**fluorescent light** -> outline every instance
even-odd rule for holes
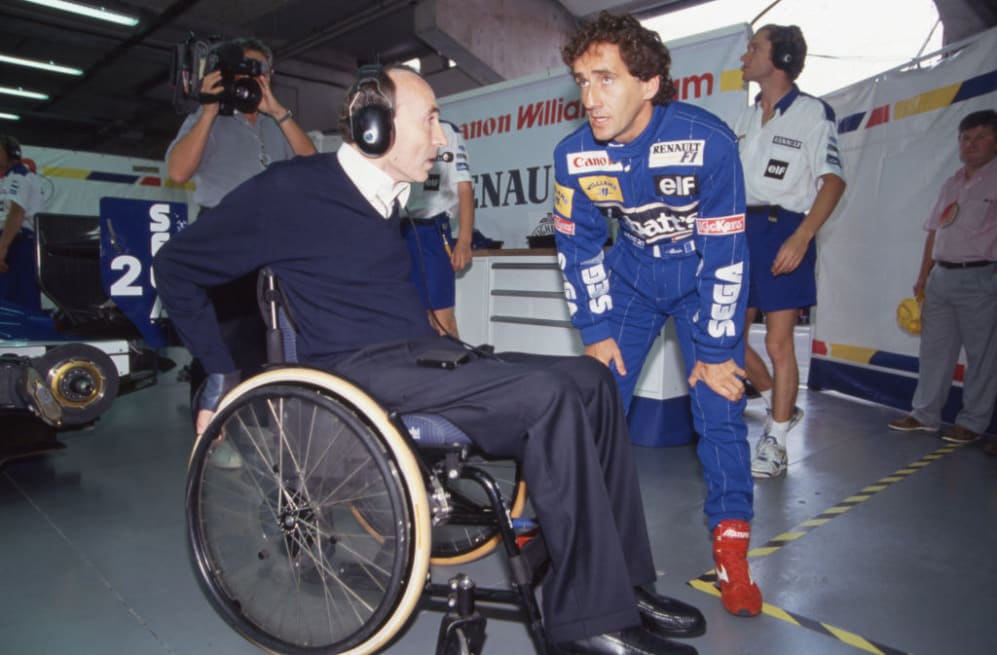
[[[103,9],[65,0],[25,0],[25,1],[59,10],[77,14],[110,22],[130,27],[136,26],[139,22],[137,18]]]
[[[81,76],[84,72],[79,69],[58,65],[51,61],[45,62],[27,59],[0,54],[0,62],[39,69],[54,72],[77,76]]]
[[[19,115],[2,112],[0,112],[0,119],[11,120],[13,121],[20,120],[20,116]]]
[[[0,93],[33,99],[44,100],[48,100],[49,96],[46,94],[30,91],[26,91],[19,87],[15,89],[15,88],[0,86]]]

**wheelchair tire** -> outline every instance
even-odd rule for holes
[[[445,523],[432,528],[432,554],[431,563],[435,565],[459,565],[479,559],[491,553],[501,540],[498,528],[493,526],[467,525],[456,523]],[[474,455],[467,460],[466,465],[482,469],[494,478],[502,495],[506,507],[513,518],[519,518],[522,514],[527,495],[525,483],[522,479],[519,465],[513,460],[493,460]],[[458,503],[466,509],[477,506],[486,512],[492,508],[483,489],[473,480],[445,480],[445,486],[449,490],[452,502]]]
[[[405,625],[421,596],[429,567],[430,520],[425,483],[418,462],[381,407],[361,390],[336,377],[311,369],[286,368],[266,372],[243,383],[227,395],[206,431],[196,440],[189,465],[186,496],[188,546],[198,582],[212,606],[238,633],[266,651],[294,655],[326,653],[368,654],[380,650]],[[226,443],[240,455],[239,468],[222,468],[223,462],[211,460],[217,448]],[[381,530],[377,539],[356,519],[358,506],[363,517],[375,517]]]

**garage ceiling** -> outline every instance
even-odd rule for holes
[[[263,39],[276,51],[279,76],[275,84],[279,100],[295,108],[306,129],[328,130],[325,111],[298,112],[312,105],[338,103],[358,64],[369,62],[377,52],[386,63],[439,54],[416,35],[414,25],[416,6],[428,0],[76,0],[139,17],[137,27],[123,27],[42,7],[29,0],[1,0],[0,5],[0,55],[37,59],[82,69],[82,76],[74,77],[0,63],[0,86],[46,93],[48,99],[30,99],[0,93],[0,113],[18,114],[20,121],[0,120],[0,133],[12,133],[26,144],[161,159],[181,120],[173,106],[171,64],[175,45],[189,34],[226,37],[252,35]],[[645,18],[713,0],[522,0],[558,4],[572,16],[582,19],[600,10],[629,11]],[[966,36],[997,22],[997,0],[934,0],[946,25],[946,38]],[[479,85],[461,72],[459,57],[440,91],[443,96]],[[498,8],[516,5],[510,1],[497,3]]]
[[[414,34],[413,23],[416,0],[201,0],[103,2],[81,1],[140,18],[137,27],[124,27],[47,8],[25,0],[4,0],[0,5],[0,55],[48,61],[81,69],[84,75],[75,77],[0,63],[0,85],[45,93],[49,99],[32,99],[0,94],[0,111],[21,116],[19,121],[0,120],[0,132],[11,132],[24,144],[160,159],[181,121],[172,104],[171,60],[175,45],[192,32],[201,37],[254,35],[266,41],[276,51],[280,83],[318,85],[339,94],[349,85],[355,67],[379,53],[384,63],[434,55],[434,51]],[[603,0],[564,0],[561,4],[576,17],[583,17],[604,7],[658,13],[667,8],[683,7],[709,0],[665,0],[634,2]],[[331,126],[305,125],[305,129],[323,129]]]

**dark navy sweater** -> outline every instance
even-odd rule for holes
[[[390,220],[379,215],[347,176],[333,153],[280,162],[236,188],[216,207],[166,242],[154,259],[156,285],[162,301],[184,344],[202,361],[208,373],[228,373],[236,368],[224,343],[206,289],[237,278],[263,266],[271,266],[280,281],[298,327],[298,354],[300,361],[327,369],[349,354],[372,344],[433,335],[414,285],[409,281],[410,257],[400,232],[397,208]]]

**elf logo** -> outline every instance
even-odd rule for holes
[[[660,175],[654,177],[654,183],[657,190],[660,195],[673,196],[692,196],[698,194],[698,176],[694,175]]]
[[[427,179],[424,184],[424,191],[439,191],[441,179],[439,174],[431,174]]]
[[[780,180],[784,179],[786,173],[788,169],[788,162],[786,162],[774,159],[770,159],[767,164],[764,175],[766,177],[772,178]]]

